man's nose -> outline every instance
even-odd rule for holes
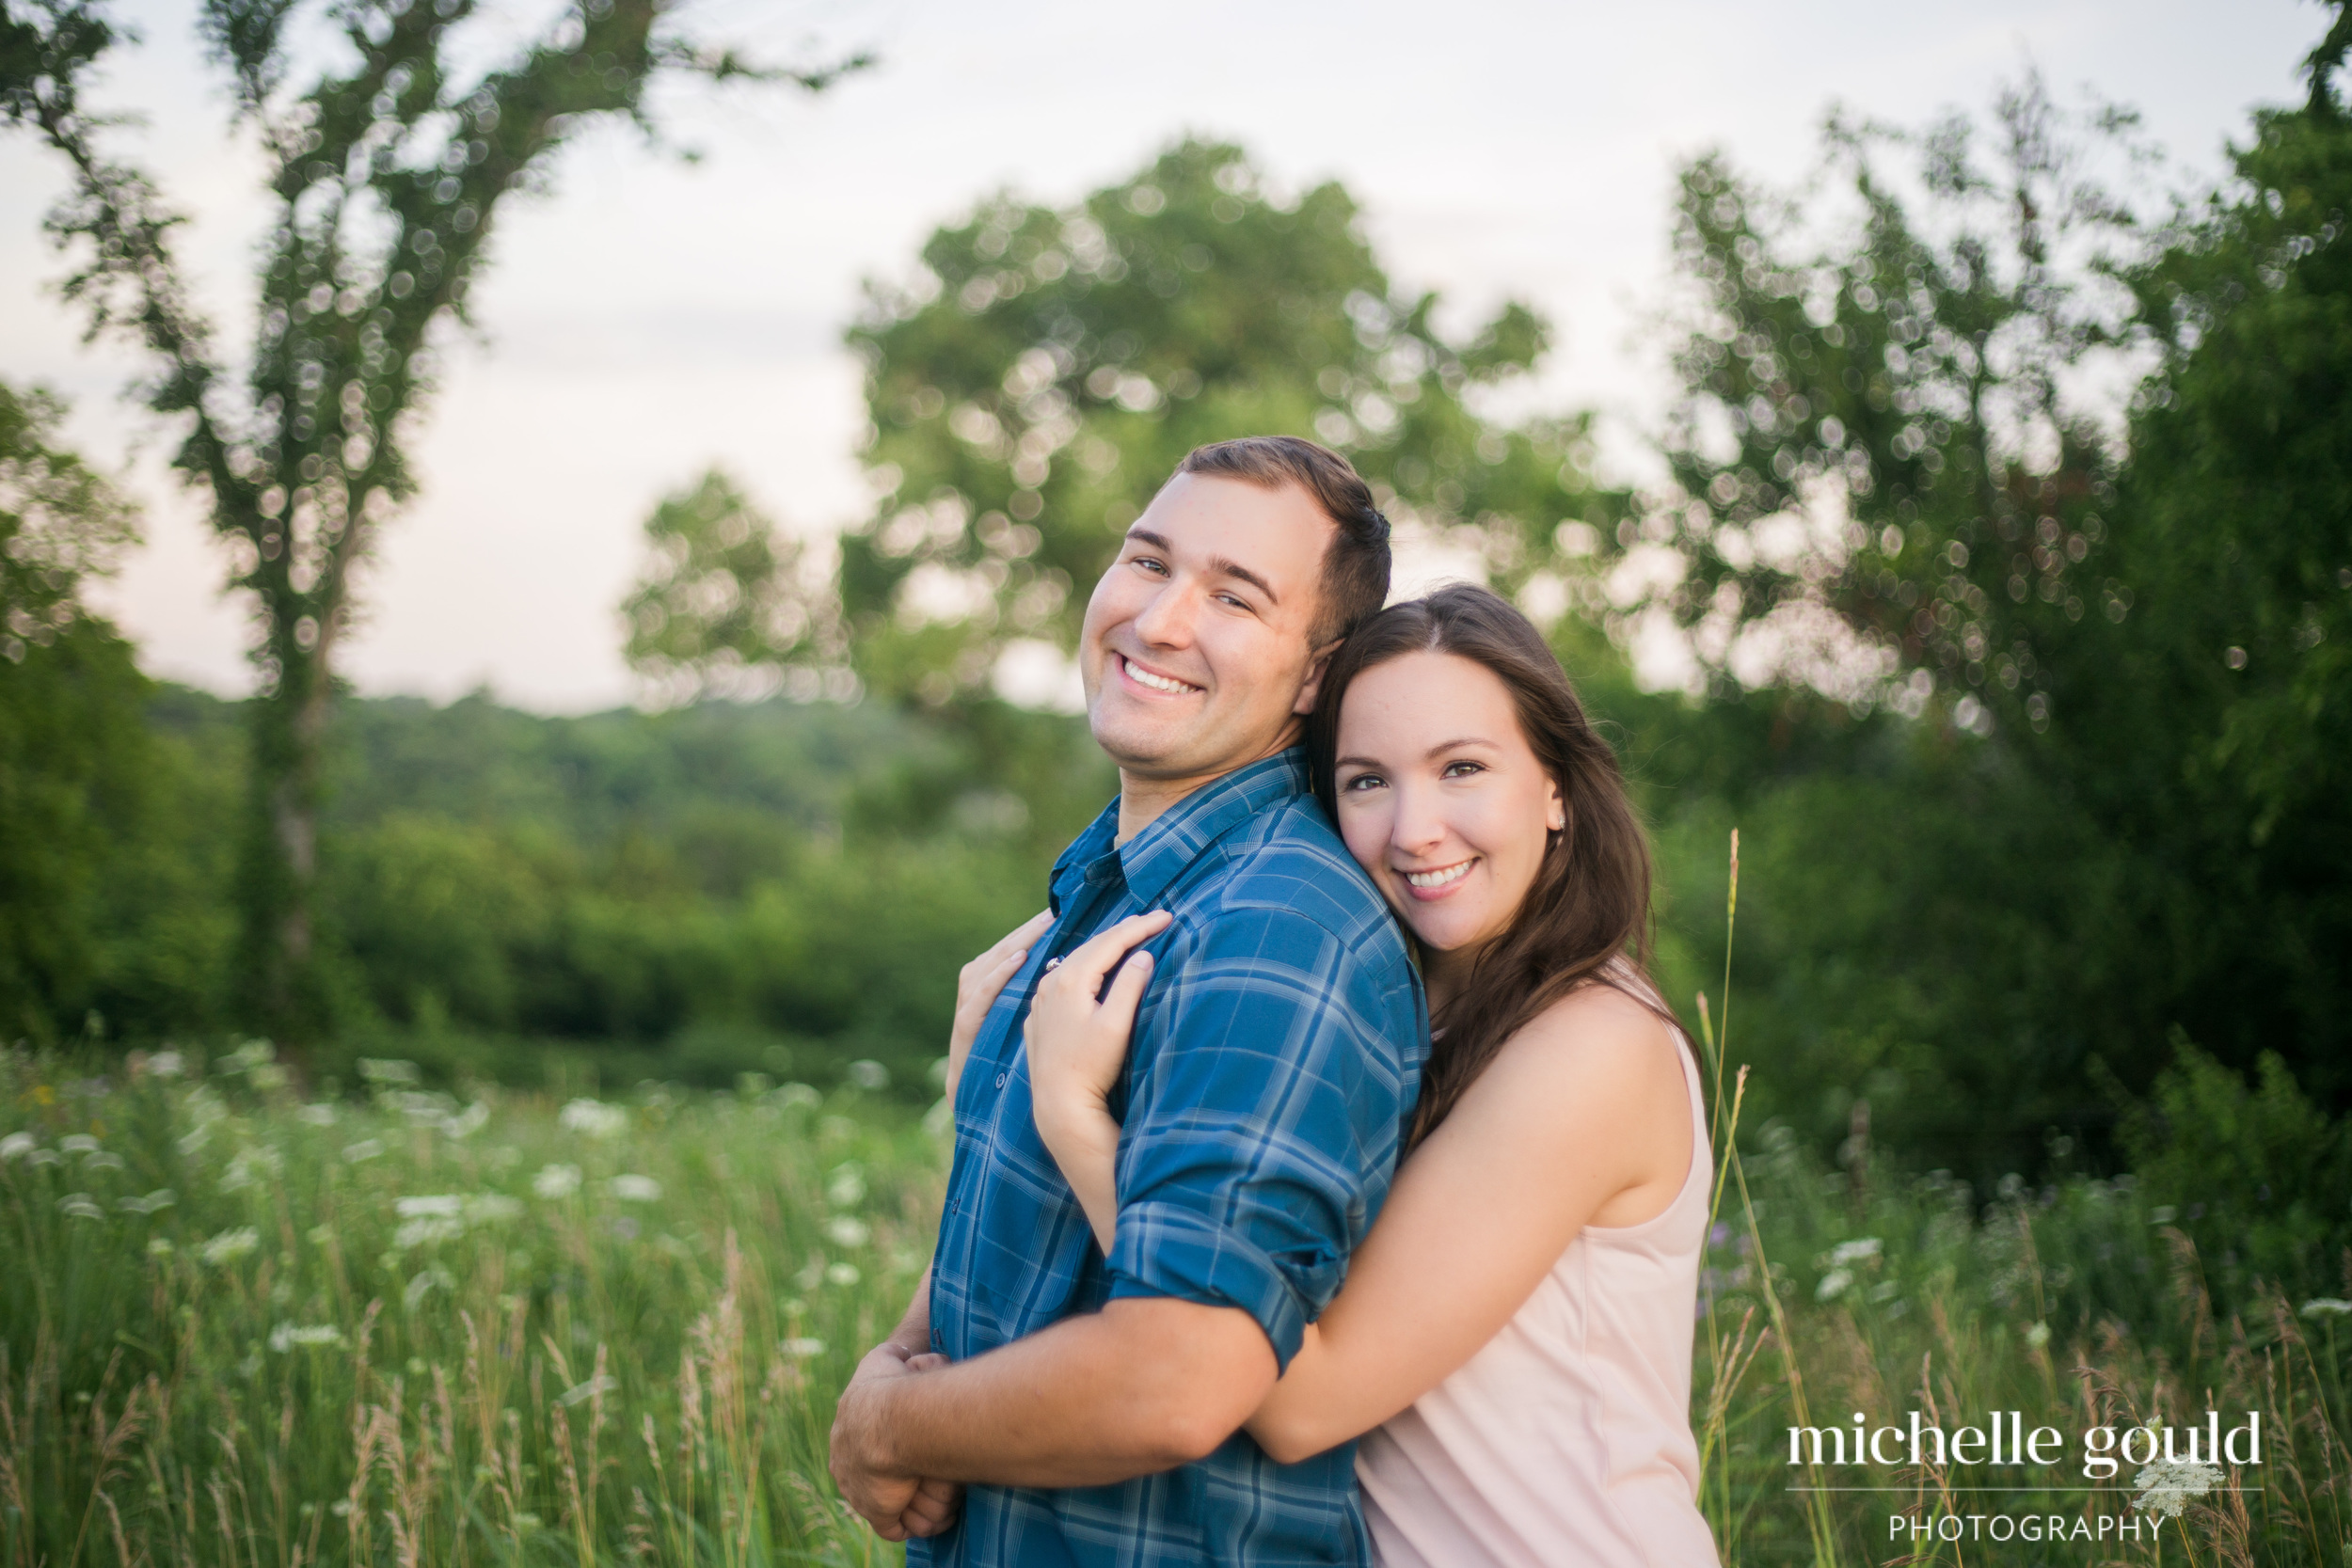
[[[1164,647],[1184,647],[1192,642],[1196,610],[1193,594],[1181,582],[1169,581],[1156,589],[1145,608],[1132,622],[1137,636],[1147,644]]]

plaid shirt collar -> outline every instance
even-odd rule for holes
[[[1219,777],[1179,800],[1124,844],[1115,846],[1120,802],[1115,799],[1057,859],[1051,876],[1051,905],[1056,915],[1083,883],[1119,873],[1137,905],[1150,909],[1186,867],[1236,824],[1267,806],[1307,792],[1309,781],[1303,747],[1293,746]]]

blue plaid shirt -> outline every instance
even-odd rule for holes
[[[974,1044],[958,1088],[956,1148],[933,1268],[930,1308],[932,1346],[960,1362],[1124,1295],[1167,1296],[1249,1312],[1286,1368],[1309,1322],[1329,1302],[1387,1194],[1427,1049],[1426,1010],[1396,924],[1307,790],[1303,757],[1295,749],[1238,770],[1193,794],[1119,847],[1115,802],[1061,855],[1051,879],[1055,924],[999,998]],[[1202,1461],[1115,1485],[1055,1490],[971,1486],[951,1532],[910,1546],[910,1564],[1093,1568],[1369,1562],[1369,1546],[1353,1475],[1353,1443],[1297,1465],[1279,1465],[1240,1432]],[[1177,918],[1149,943],[1156,960],[1112,1108],[1123,1123],[1116,1166],[1120,1212],[1112,1257],[1104,1259],[1082,1210],[1035,1130],[1021,1026],[1043,965],[1124,916],[1157,907]]]

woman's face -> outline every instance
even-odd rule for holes
[[[1471,954],[1509,927],[1533,883],[1552,832],[1565,822],[1562,797],[1522,735],[1513,700],[1502,680],[1482,664],[1452,654],[1422,651],[1379,663],[1354,678],[1342,704],[1334,773],[1340,829],[1349,849],[1421,942],[1437,953]]]

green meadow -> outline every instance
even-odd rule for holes
[[[644,1085],[606,1095],[424,1086],[409,1063],[373,1060],[342,1097],[306,1097],[262,1045],[213,1059],[156,1052],[98,1076],[58,1056],[0,1055],[0,1209],[12,1259],[0,1287],[0,1562],[43,1564],[868,1563],[899,1560],[838,1504],[822,1463],[832,1402],[863,1351],[895,1320],[926,1260],[947,1159],[946,1117],[851,1085],[831,1093],[748,1075],[732,1093]],[[1947,1176],[1877,1178],[1867,1146],[1829,1170],[1777,1122],[1745,1133],[1725,1176],[1697,1336],[1692,1419],[1704,1449],[1703,1500],[1727,1562],[2051,1562],[2339,1563],[2352,1536],[2346,1379],[2352,1307],[2335,1297],[2217,1299],[2220,1275],[2134,1180],[2068,1177],[1981,1194]],[[1855,1413],[1906,1431],[1911,1414],[1955,1435],[1997,1411],[2060,1434],[2056,1464],[1852,1464],[1842,1441]],[[2261,1411],[2261,1463],[2213,1471],[2128,1462],[2085,1480],[2085,1432],[2204,1428],[2211,1408],[2232,1431]],[[1791,1426],[1833,1428],[1831,1448],[1791,1455]]]

